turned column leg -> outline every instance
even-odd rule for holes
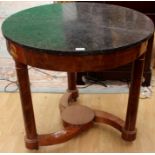
[[[38,149],[38,138],[36,128],[34,114],[32,102],[30,88],[29,83],[29,79],[27,65],[21,64],[23,63],[16,62],[16,69],[17,75],[19,86],[21,101],[22,108],[24,120],[25,126],[26,135],[25,139],[26,147],[29,149]]]
[[[132,74],[130,89],[128,103],[126,118],[125,124],[124,128],[122,132],[122,138],[125,140],[130,141],[134,141],[132,140],[136,139],[136,128],[135,128],[137,116],[138,107],[139,99],[140,90],[142,79],[144,65],[144,61],[145,57],[144,55],[139,58],[133,63]]]
[[[72,96],[73,100],[76,100],[79,95],[78,92],[76,85],[76,73],[74,72],[69,72],[67,73],[68,79],[68,90],[66,91],[71,92],[72,92]]]

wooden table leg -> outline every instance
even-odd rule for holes
[[[147,61],[144,66],[144,74],[145,72],[144,77],[145,81],[143,82],[143,86],[150,86],[151,82],[152,72],[151,70],[152,66],[151,68],[152,64],[153,61],[152,60],[155,54],[154,53],[153,42],[154,44],[154,33],[148,41],[148,43],[147,50],[145,56],[145,60],[147,60]],[[155,60],[154,61],[155,63]]]
[[[68,92],[71,92],[72,94],[72,98],[75,102],[76,100],[79,95],[76,85],[76,73],[74,72],[69,72],[67,73],[68,79]]]
[[[122,132],[122,138],[127,141],[134,141],[132,140],[136,139],[136,128],[135,128],[137,116],[138,106],[139,100],[140,88],[142,80],[143,71],[144,65],[144,61],[145,57],[144,55],[142,56],[136,60],[135,61],[133,64],[132,75],[129,96],[127,112],[126,117],[125,125]]]
[[[29,79],[27,65],[21,64],[23,63],[16,62],[16,69],[18,80],[19,87],[21,100],[22,107],[24,120],[26,133],[25,144],[26,142],[26,147],[29,149],[38,149],[38,137],[36,129],[34,114],[32,102],[30,88],[29,83]]]

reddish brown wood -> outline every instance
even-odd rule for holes
[[[118,129],[121,133],[124,125],[124,121],[118,117],[106,112],[98,110],[93,111],[95,112],[95,117],[94,121],[98,123],[104,123],[109,125],[117,129]]]
[[[100,71],[106,69],[110,69],[123,65],[127,64],[133,61],[146,52],[147,45],[147,41],[144,42],[134,47],[126,49],[119,50],[115,52],[113,52],[106,54],[83,55],[60,55],[52,54],[48,52],[44,51],[41,51],[19,45],[8,40],[8,50],[15,60],[28,65],[39,68],[53,70],[60,71],[75,72],[96,71]]]
[[[74,72],[69,72],[67,73],[68,81],[68,90],[66,91],[71,92],[72,96],[72,100],[76,101],[79,95],[76,85],[76,73]]]
[[[59,105],[60,113],[66,108],[70,105],[74,105],[73,104],[75,105],[76,104],[75,99],[76,99],[75,96],[78,97],[76,96],[78,92],[77,90],[73,91],[75,90],[71,91],[68,91],[61,97]]]
[[[94,122],[100,123],[104,123],[109,125],[117,129],[118,129],[121,133],[124,126],[124,121],[118,117],[106,112],[98,110],[93,110],[95,115]],[[65,93],[62,98],[64,99],[62,100],[60,100],[60,105],[59,103],[60,109],[61,112],[71,105],[70,102],[71,93]],[[70,125],[74,123],[72,123],[67,123],[67,125]],[[71,116],[74,117],[74,115]],[[66,125],[65,123],[64,125]],[[74,118],[73,119],[74,121]],[[65,122],[66,124],[66,121]]]
[[[71,92],[67,92],[61,97],[59,105],[60,113],[62,113],[62,111],[70,105],[71,105],[73,100],[72,99],[72,93]]]
[[[148,45],[145,55],[145,61],[146,59],[144,66],[144,75],[145,81],[143,82],[143,86],[150,86],[151,78],[152,74],[151,69],[152,69],[151,65],[152,59],[155,59],[153,56],[153,55],[155,51],[153,51],[154,35],[152,35],[150,39],[148,41]]]
[[[139,99],[140,89],[142,78],[143,70],[144,66],[144,62],[145,56],[143,55],[133,63],[132,76],[132,78],[129,95],[128,105],[126,118],[125,125],[123,129],[122,136],[123,139],[129,141],[133,141],[136,137],[136,128],[135,128],[137,116],[138,107]]]
[[[98,110],[94,110],[95,115],[94,122],[100,123],[104,123],[109,125],[115,128],[121,132],[122,132],[122,130],[124,126],[124,121],[118,117],[106,112]],[[64,100],[60,102],[60,107],[61,113],[66,108],[71,105],[69,101],[70,101],[71,94],[69,93],[65,93],[67,94],[63,94],[65,95],[62,97],[66,99],[62,99]],[[73,122],[71,123],[67,123],[69,122],[65,121],[64,126],[74,124],[74,115],[76,113],[72,112],[75,113],[71,116],[70,117],[72,120],[73,118]],[[62,115],[62,118],[64,121],[63,117]]]
[[[151,58],[153,53],[149,51],[152,51],[153,49],[153,45],[154,41],[153,43],[154,39],[154,35],[152,35],[150,39],[148,41],[147,52],[146,50],[145,56],[145,60],[147,60],[147,63],[146,61],[144,65],[144,69],[145,73],[147,70],[151,65]],[[150,69],[151,69],[151,68],[150,67]]]
[[[18,79],[20,94],[22,107],[24,119],[26,134],[25,141],[27,148],[32,149],[38,149],[38,137],[36,129],[35,121],[34,117],[34,113],[33,109],[31,96],[29,82],[29,78],[28,74],[27,65],[22,64],[18,62],[16,62],[16,70]]]
[[[95,116],[94,111],[89,108],[85,106],[77,104],[78,105],[73,105],[68,107],[62,112],[61,116],[63,121],[71,125],[84,125],[90,123],[88,122],[92,122]]]
[[[76,90],[76,73],[74,72],[69,72],[67,73],[68,77],[68,90]]]
[[[60,102],[60,109],[61,115],[65,111],[68,106],[72,105],[78,96],[78,92],[76,86],[76,71],[95,71],[112,68],[126,64],[135,60],[135,66],[133,70],[133,81],[131,85],[127,116],[126,119],[125,127],[122,129],[124,122],[119,118],[111,114],[104,112],[99,111],[95,111],[95,117],[94,121],[99,123],[105,123],[110,125],[122,132],[122,137],[126,140],[134,140],[135,133],[135,129],[136,117],[138,105],[138,100],[141,77],[143,68],[142,56],[139,60],[138,58],[145,53],[147,46],[147,41],[144,42],[134,47],[112,53],[107,54],[85,55],[58,55],[49,53],[45,51],[42,51],[22,46],[8,40],[8,49],[10,53],[16,61],[17,74],[19,83],[22,106],[25,124],[26,136],[26,144],[27,148],[32,149],[37,149],[39,145],[48,145],[60,143],[64,142],[70,139],[84,130],[92,127],[92,119],[84,125],[69,125],[75,122],[69,124],[67,121],[64,124],[65,129],[51,134],[37,135],[36,129],[33,109],[31,96],[30,91],[28,73],[27,69],[27,65],[40,68],[60,71],[64,71],[68,72],[68,90],[66,94],[62,98]]]
[[[67,141],[76,136],[80,133],[90,128],[91,126],[92,128],[92,123],[88,123],[88,124],[80,126],[71,126],[67,127],[63,130],[50,134],[46,134],[40,135],[38,137],[39,144],[40,146],[44,146],[56,144],[62,143]]]

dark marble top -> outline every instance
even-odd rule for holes
[[[139,43],[148,39],[152,35],[154,30],[154,26],[151,20],[145,15],[134,10],[118,6],[105,4],[101,3],[91,3],[77,2],[79,3],[72,2],[74,3],[58,4],[53,4],[45,5],[28,9],[17,13],[11,16],[5,20],[2,26],[2,30],[3,34],[6,38],[15,42],[22,45],[34,48],[53,53],[62,54],[94,54],[112,52],[120,49],[134,46]]]

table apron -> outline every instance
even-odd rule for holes
[[[89,55],[91,54],[85,55],[72,55],[62,54],[64,55],[56,54],[52,54],[48,52],[38,50],[23,46],[20,45],[11,41],[7,40],[7,47],[9,52],[14,59],[16,61],[24,64],[43,69],[58,71],[77,72],[98,71],[115,68],[129,63],[132,62],[145,53],[147,48],[148,41],[145,41],[140,44],[136,45],[136,46],[121,50],[115,51],[116,52],[111,52],[108,54],[95,54]]]

